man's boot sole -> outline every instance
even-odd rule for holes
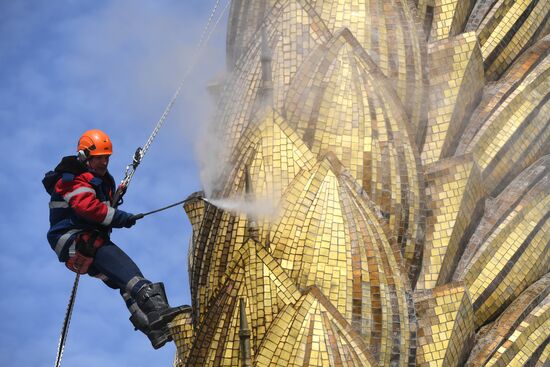
[[[163,335],[154,342],[154,341],[150,339],[150,341],[152,345],[155,350],[162,348],[165,344],[173,340],[168,330],[166,330]]]
[[[178,307],[171,308],[159,315],[154,320],[150,320],[150,328],[155,330],[160,329],[164,327],[175,318],[178,314],[191,311],[191,306],[180,306]]]

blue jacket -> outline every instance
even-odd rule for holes
[[[108,235],[111,227],[120,228],[124,226],[131,214],[111,207],[111,200],[115,190],[114,178],[108,173],[101,178],[89,170],[85,164],[81,162],[74,155],[63,158],[57,167],[52,171],[47,172],[43,180],[43,184],[50,197],[50,228],[47,235],[50,245],[57,255],[60,261],[65,262],[75,253],[75,239],[78,234],[85,231],[99,230]]]

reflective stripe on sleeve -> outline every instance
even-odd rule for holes
[[[55,249],[56,254],[60,257],[61,257],[61,253],[68,240],[69,240],[71,236],[77,233],[81,232],[81,230],[75,229],[71,230],[70,230],[60,237],[56,244]]]
[[[51,209],[64,208],[68,208],[69,206],[67,202],[63,201],[51,201],[49,204],[49,208]]]
[[[113,219],[115,213],[115,209],[111,207],[108,207],[107,215],[101,224],[105,226],[106,226],[110,225]]]
[[[94,194],[95,197],[95,190],[92,188],[86,187],[82,187],[77,189],[63,196],[63,199],[67,202],[69,202],[71,198],[77,195],[85,192],[89,192]]]

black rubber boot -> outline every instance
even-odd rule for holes
[[[172,340],[170,333],[167,327],[160,329],[152,330],[149,325],[149,321],[147,317],[144,312],[139,309],[131,314],[130,320],[136,330],[143,332],[149,339],[154,349],[158,349],[164,346],[168,342]]]
[[[179,314],[190,310],[190,306],[185,305],[177,307],[170,307],[167,300],[163,283],[153,283],[145,286],[140,290],[135,298],[138,306],[145,314],[149,322],[149,327],[153,330],[161,330],[167,327],[167,325],[173,318]]]

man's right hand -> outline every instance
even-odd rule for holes
[[[134,225],[136,224],[137,220],[138,220],[144,217],[144,215],[142,214],[138,214],[136,215],[131,215],[128,217],[124,226],[126,228],[130,228]]]
[[[130,215],[126,220],[124,224],[125,229],[126,228],[130,228],[134,225],[136,224],[137,219],[134,215]]]

